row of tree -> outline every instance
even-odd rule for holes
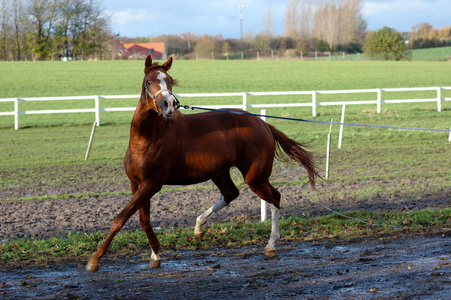
[[[225,56],[233,58],[243,52],[249,57],[255,57],[257,53],[261,56],[279,56],[286,55],[293,56],[301,54],[305,55],[314,51],[335,51],[360,52],[364,41],[367,25],[361,10],[361,0],[289,0],[284,14],[284,35],[275,37],[274,32],[274,14],[270,8],[262,15],[262,31],[256,35],[248,30],[241,40],[226,40],[219,36],[198,36],[187,33],[181,35],[186,39],[188,36],[191,47],[186,47],[186,40],[182,40],[173,37],[163,36],[158,38],[163,38],[168,45],[167,49],[179,55],[189,58],[197,57],[208,58]]]
[[[109,28],[110,22],[109,17],[104,15],[98,0],[0,0],[0,18],[1,22],[0,35],[0,60],[51,60],[64,58],[69,59],[82,59],[99,56],[110,47],[111,33]]]
[[[290,0],[286,8],[284,21],[285,35],[294,39],[301,39],[307,42],[315,40],[320,40],[325,41],[330,49],[334,49],[339,45],[343,45],[351,43],[363,43],[365,32],[367,25],[362,13],[360,0]]]
[[[451,26],[446,25],[438,29],[434,28],[431,24],[427,23],[419,23],[412,28],[410,35],[409,42],[409,46],[411,49],[428,48],[448,46],[451,46]]]
[[[361,10],[361,0],[289,0],[286,7],[284,18],[285,33],[280,36],[275,36],[273,11],[269,9],[262,15],[262,31],[256,35],[248,30],[242,39],[225,39],[221,36],[196,35],[191,33],[186,33],[179,35],[163,35],[151,38],[147,37],[131,39],[112,34],[110,27],[110,18],[104,14],[98,0],[0,0],[0,60],[43,60],[66,59],[115,59],[118,48],[117,38],[122,42],[165,42],[167,54],[181,56],[187,58],[241,58],[242,52],[247,59],[257,55],[264,56],[304,56],[315,51],[344,51],[351,53],[374,50],[369,56],[380,59],[403,59],[403,55],[374,55],[378,50],[374,43],[384,44],[395,38],[398,49],[411,49],[451,45],[451,27],[445,26],[437,30],[427,23],[422,23],[414,26],[410,35],[402,34],[388,28],[378,29],[377,40],[372,35],[367,36],[366,23]]]
[[[364,45],[363,46],[363,51],[369,58],[377,60],[402,60],[409,59],[409,55],[406,50],[410,49],[429,48],[436,47],[451,46],[451,27],[445,26],[439,29],[435,29],[429,23],[422,23],[415,26],[409,36],[405,36],[393,29],[385,26],[382,29],[371,32],[366,36]]]

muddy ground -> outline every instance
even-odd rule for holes
[[[92,275],[84,271],[85,261],[74,259],[41,267],[16,265],[0,266],[0,295],[6,299],[38,298],[43,299],[234,299],[315,299],[322,298],[333,299],[354,298],[375,299],[382,298],[447,299],[451,293],[451,229],[442,228],[412,236],[392,236],[354,240],[334,240],[288,243],[281,239],[275,259],[262,256],[263,245],[255,245],[248,248],[177,252],[162,250],[163,266],[155,270],[146,268],[147,263],[137,257],[104,257],[100,271]],[[129,200],[128,183],[120,163],[114,164],[41,168],[28,175],[27,170],[1,171],[0,210],[0,241],[6,241],[21,237],[44,238],[55,236],[66,236],[68,232],[90,232],[108,230],[112,220]],[[392,194],[376,194],[369,198],[356,198],[345,202],[346,190],[382,186],[396,186],[401,184],[407,192],[418,183],[413,179],[401,182],[392,179],[388,182],[375,180],[346,184],[321,182],[318,187],[319,192],[334,190],[344,195],[342,199],[329,196],[322,199],[322,203],[343,212],[354,210],[414,210],[428,207],[439,208],[451,206],[451,186],[433,191],[429,190],[411,195],[402,191]],[[219,194],[210,182],[186,189],[171,187],[152,198],[152,222],[155,227],[193,227],[197,216],[219,199]],[[281,185],[277,187],[283,195],[281,216],[299,215],[312,216],[330,212],[311,198],[311,193],[304,179],[298,178],[302,169],[285,166],[275,170],[272,180],[276,182],[300,181],[297,185]],[[241,216],[258,219],[260,212],[260,200],[242,185],[240,197],[211,220],[218,222]],[[122,230],[135,230],[139,226],[135,215]],[[23,201],[5,201],[4,199],[25,197]]]

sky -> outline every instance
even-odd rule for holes
[[[289,0],[194,0],[184,1],[180,0],[154,1],[130,0],[103,0],[102,5],[107,14],[111,16],[113,33],[126,37],[153,37],[164,34],[180,34],[190,32],[197,35],[207,34],[215,36],[220,34],[225,38],[241,38],[241,23],[244,36],[251,32],[255,35],[262,31],[262,22],[263,16],[270,8],[273,14],[275,35],[284,35],[283,20]],[[428,23],[437,29],[451,24],[451,0],[362,0],[362,11],[367,24],[367,29],[376,30],[386,26],[393,28],[401,32],[410,31],[415,24],[422,23]],[[240,12],[239,5],[242,5],[242,21],[239,17]]]

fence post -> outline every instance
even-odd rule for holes
[[[377,113],[380,113],[381,111],[381,89],[378,89],[377,92]]]
[[[261,202],[261,222],[264,222],[267,218],[268,212],[267,203],[265,200],[261,199],[260,198]],[[266,109],[262,109],[261,112],[261,118],[265,123],[266,121]]]
[[[17,130],[19,129],[19,99],[17,98],[15,98],[14,103],[14,129]]]
[[[247,109],[247,94],[245,91],[243,94],[242,107],[242,108],[245,112]]]
[[[90,152],[90,150],[91,148],[94,135],[96,126],[96,122],[94,122],[90,138],[88,144],[87,150],[85,156],[85,160],[86,162],[89,156]]]
[[[437,104],[438,112],[441,112],[441,87],[438,87],[437,90]]]
[[[347,105],[343,104],[342,107],[341,122],[342,124],[340,126],[339,139],[338,148],[341,148],[342,144],[343,127],[344,127],[343,123],[344,123],[345,110],[345,106]]]
[[[316,110],[316,100],[317,102],[316,95],[316,91],[313,91],[312,94],[312,116],[316,117],[315,116],[317,115]]]
[[[450,131],[448,141],[451,142],[451,128],[450,126]]]
[[[99,96],[95,96],[95,117],[96,123],[97,125],[95,126],[99,126],[100,125],[99,114]]]
[[[326,172],[325,179],[327,179],[329,178],[329,174],[330,156],[330,152],[331,138],[331,134],[332,124],[330,124],[330,129],[329,129],[327,145],[326,160]],[[333,122],[333,118],[331,118],[331,123]]]

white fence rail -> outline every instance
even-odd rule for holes
[[[380,113],[382,104],[399,103],[437,102],[437,111],[441,111],[441,105],[442,101],[451,101],[451,98],[446,98],[442,97],[442,90],[451,90],[451,86],[446,87],[431,87],[409,88],[383,88],[375,89],[341,90],[309,91],[262,92],[222,93],[206,93],[176,94],[176,96],[181,98],[188,97],[242,97],[242,104],[234,105],[213,105],[201,106],[207,108],[240,108],[244,110],[248,108],[264,108],[287,107],[311,107],[312,111],[312,116],[317,116],[317,106],[334,106],[372,104],[376,105],[377,113]],[[14,102],[14,111],[0,112],[0,116],[14,115],[14,127],[17,131],[19,127],[19,115],[36,114],[75,113],[94,113],[98,127],[100,124],[100,112],[130,111],[134,111],[136,107],[124,107],[100,108],[100,99],[124,99],[139,98],[141,95],[118,95],[114,96],[82,96],[60,97],[44,97],[22,98],[6,98],[0,99],[0,102]],[[31,101],[63,101],[66,100],[94,100],[94,108],[78,109],[33,110],[23,111],[19,111],[19,103]],[[247,104],[247,96],[283,96],[285,95],[310,95],[312,100],[308,102],[290,103],[264,104]],[[317,102],[317,95],[326,94],[352,94],[355,93],[375,93],[374,100],[331,101],[321,102]],[[413,92],[415,91],[436,91],[436,96],[432,98],[412,99],[400,99],[382,100],[382,93],[387,92]]]

